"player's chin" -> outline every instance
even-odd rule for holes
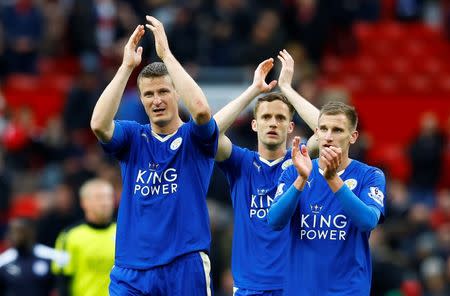
[[[168,116],[154,116],[156,117],[152,117],[152,123],[158,126],[163,126],[167,125],[168,121],[169,121],[167,117]]]

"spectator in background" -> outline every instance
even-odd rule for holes
[[[94,4],[94,0],[75,0],[72,4],[68,18],[68,24],[67,26],[68,30],[67,35],[69,39],[69,45],[73,54],[80,56],[87,54],[98,54],[99,50],[97,44],[95,27],[97,21],[95,8]]]
[[[80,189],[80,197],[81,205],[85,215],[85,220],[77,224],[67,228],[59,235],[56,244],[56,249],[64,251],[68,254],[68,261],[63,264],[53,263],[53,272],[58,276],[58,286],[59,296],[95,296],[108,295],[109,275],[114,263],[114,253],[116,228],[116,224],[112,221],[114,210],[114,190],[112,185],[107,181],[100,179],[91,179],[82,185]]]
[[[411,175],[409,183],[411,198],[413,203],[422,203],[431,208],[435,205],[435,191],[437,187],[442,170],[444,145],[444,137],[442,133],[439,129],[437,115],[431,112],[427,112],[422,115],[420,122],[420,129],[418,135],[414,138],[409,147],[409,157],[411,164]]]
[[[51,260],[63,264],[67,258],[64,254],[44,245],[39,245],[35,243],[35,233],[34,222],[27,218],[18,217],[10,220],[7,237],[12,246],[0,255],[0,295],[5,296],[49,296],[53,288],[54,277],[51,272]]]
[[[422,15],[424,0],[396,0],[396,4],[395,8],[396,14],[398,19],[402,21],[417,21]]]
[[[294,0],[292,1],[286,1],[284,9],[285,28],[287,28],[289,38],[299,41],[303,44],[311,61],[317,65],[319,65],[324,51],[324,46],[327,39],[329,27],[329,11],[327,6],[332,3],[326,3],[324,1],[310,0]],[[339,1],[331,1],[334,2],[341,2]]]
[[[224,66],[237,65],[239,48],[248,41],[249,31],[252,26],[253,15],[248,7],[248,0],[216,0],[210,5],[205,6],[201,12],[201,19],[204,24],[202,27],[201,35],[207,38],[205,45],[207,55],[200,63],[215,66]]]
[[[53,188],[53,196],[50,209],[39,218],[37,222],[37,240],[38,242],[46,245],[53,246],[59,233],[65,228],[74,223],[81,217],[77,216],[75,197],[71,188],[65,184],[60,184]]]
[[[44,22],[42,13],[38,5],[34,5],[34,0],[18,0],[5,7],[1,13],[1,18],[4,28],[6,51],[6,59],[8,72],[33,73],[37,72],[37,59],[40,48],[39,47],[42,40]]]
[[[0,198],[0,237],[2,237],[4,232],[4,226],[7,220],[7,213],[9,209],[12,188],[11,183],[11,176],[4,164],[4,154],[1,148],[0,151],[0,193],[1,191]]]
[[[62,116],[65,129],[69,136],[69,138],[79,134],[86,136],[91,135],[89,125],[92,112],[96,103],[97,99],[101,92],[101,82],[100,71],[101,71],[99,63],[93,55],[84,55],[81,59],[82,70],[73,86],[69,91],[64,107]]]
[[[280,23],[280,18],[278,12],[274,10],[267,9],[260,12],[255,21],[251,26],[250,36],[248,41],[242,44],[243,49],[239,56],[239,64],[245,65],[253,69],[258,66],[261,57],[273,57],[277,55],[279,49],[282,48],[285,40],[285,33]],[[272,80],[272,75],[270,72],[269,75],[268,80]]]
[[[441,257],[431,256],[423,261],[420,267],[420,272],[424,288],[424,296],[446,296],[450,295],[450,287],[445,277],[446,275],[445,262]]]

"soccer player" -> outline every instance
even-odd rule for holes
[[[68,253],[68,261],[63,264],[53,263],[52,267],[53,271],[57,276],[57,281],[58,291],[60,296],[77,296],[81,295],[86,296],[97,296],[108,295],[109,275],[114,262],[114,241],[116,233],[116,224],[112,222],[112,218],[114,211],[114,190],[112,184],[105,180],[99,179],[91,179],[84,183],[80,189],[80,203],[85,215],[85,220],[66,229],[58,236],[56,243],[56,249]]]
[[[51,264],[52,260],[62,263],[66,258],[65,254],[57,251],[49,247],[35,243],[35,223],[28,218],[20,217],[11,219],[8,226],[7,238],[12,247],[0,254],[0,295],[26,295],[47,296],[52,294],[54,278],[51,272]]]
[[[282,172],[291,164],[290,155],[286,148],[287,134],[292,132],[294,125],[292,120],[295,108],[312,129],[316,125],[319,112],[316,108],[294,91],[291,86],[294,66],[294,61],[287,51],[283,50],[278,57],[282,64],[282,68],[278,82],[281,90],[286,94],[287,98],[279,93],[270,93],[258,99],[254,108],[254,118],[252,122],[252,129],[257,133],[258,143],[258,151],[252,151],[233,144],[228,137],[224,134],[240,112],[258,95],[270,91],[276,84],[276,80],[266,84],[265,79],[273,66],[273,58],[268,59],[259,64],[255,71],[252,85],[242,94],[214,115],[220,131],[219,144],[216,160],[226,176],[230,185],[232,201],[234,212],[234,230],[232,246],[232,272],[234,280],[235,295],[282,295],[287,257],[286,253],[288,234],[287,230],[272,230],[266,222],[266,216],[269,208],[275,196],[278,180]]]
[[[93,112],[91,127],[106,151],[116,157],[120,163],[123,182],[123,189],[118,213],[115,258],[115,265],[111,273],[110,294],[115,295],[144,294],[149,295],[211,295],[210,264],[208,254],[211,237],[206,201],[206,195],[214,163],[214,158],[217,147],[218,130],[203,92],[171,53],[162,23],[148,15],[146,27],[154,34],[156,52],[162,62],[156,62],[144,67],[138,77],[138,88],[141,101],[151,122],[143,125],[134,122],[113,120],[126,84],[134,68],[141,62],[142,48],[137,46],[144,33],[144,26],[138,25],[125,47],[123,61],[116,75],[101,95]],[[182,122],[178,113],[178,101],[180,97],[192,117],[187,123]]]
[[[349,158],[349,148],[357,139],[357,114],[354,108],[340,102],[330,102],[322,107],[315,135],[319,145],[319,158],[311,160],[308,154],[308,150],[303,144],[300,148],[300,139],[296,136],[293,141],[292,156],[293,166],[289,167],[281,176],[276,199],[269,210],[268,221],[274,229],[289,229],[289,250],[285,254],[289,259],[285,295],[340,295],[362,296],[370,294],[371,276],[372,269],[369,248],[369,234],[384,216],[385,176],[381,170]]]

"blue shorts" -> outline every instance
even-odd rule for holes
[[[168,264],[145,270],[140,270],[124,268],[114,266],[110,275],[111,283],[110,281],[109,292],[111,296],[136,295],[167,296],[208,296],[212,295],[212,284],[210,274],[210,263],[208,255],[202,252],[196,252],[181,256]]]
[[[283,290],[280,289],[276,290],[269,290],[271,291],[263,290],[265,291],[259,290],[253,290],[237,288],[235,287],[233,290],[233,296],[283,296]]]

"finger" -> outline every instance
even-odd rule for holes
[[[138,25],[133,32],[129,39],[127,43],[127,45],[130,45],[134,43],[138,43],[134,40],[136,40],[143,27],[141,26],[143,25]]]
[[[267,59],[265,60],[260,63],[259,64],[257,68],[256,67],[256,71],[260,71],[263,70],[267,63],[268,63],[269,59]]]
[[[156,27],[149,24],[146,24],[145,26],[152,31],[155,31],[156,29]]]
[[[276,85],[277,84],[277,80],[272,80],[268,85],[269,90],[273,89]]]
[[[283,53],[285,57],[291,59],[292,61],[293,58],[292,57],[286,49],[283,49]]]
[[[140,45],[137,49],[137,51],[136,51],[139,56],[141,56],[143,51],[143,47],[141,46]]]
[[[155,26],[159,24],[160,23],[155,17],[148,15],[146,15],[146,20],[150,23]]]
[[[292,142],[292,151],[291,156],[294,157],[298,153],[299,149],[299,139],[298,137],[294,137],[293,141]]]
[[[285,63],[285,58],[280,54],[277,56],[280,61],[282,64],[283,66]]]
[[[265,68],[271,68],[273,65],[273,58],[271,58],[264,60],[262,63],[262,67]]]
[[[301,147],[301,151],[302,155],[307,156],[308,154],[308,150],[306,145],[304,144],[302,144]]]

